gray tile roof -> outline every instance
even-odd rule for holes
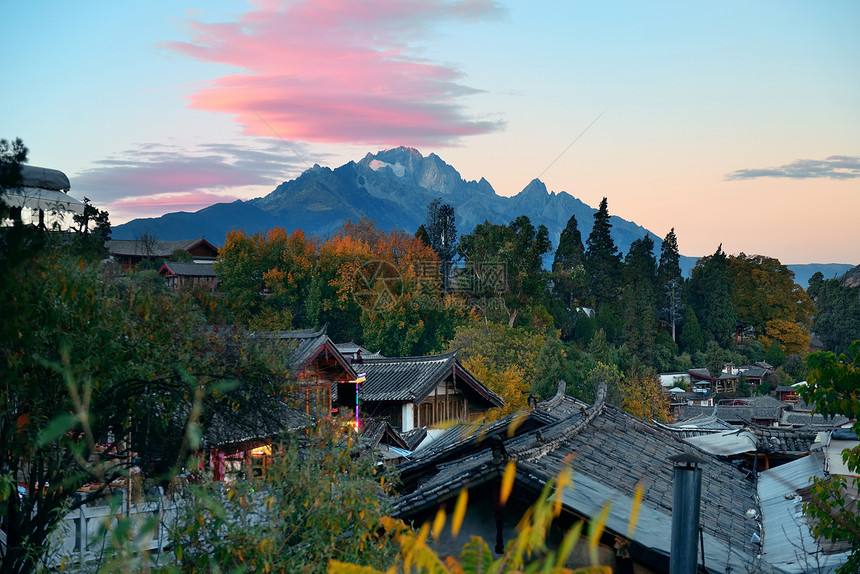
[[[343,356],[327,335],[327,324],[320,329],[306,329],[286,331],[266,332],[251,332],[249,337],[257,339],[264,339],[279,341],[290,354],[289,359],[289,366],[291,373],[295,374],[306,366],[320,353],[324,351],[332,353],[345,369],[351,378],[355,378],[356,374],[348,359]]]
[[[711,376],[710,371],[706,368],[694,368],[687,371],[690,376],[711,381],[716,380],[729,380],[738,379],[740,375],[722,372],[719,376],[715,378]]]
[[[748,378],[762,378],[772,371],[757,365],[752,366],[740,367],[741,374]]]
[[[772,427],[764,427],[753,425],[749,428],[756,436],[758,444],[760,450],[768,453],[798,455],[810,453],[812,445],[815,441],[818,431],[807,428],[799,429]]]
[[[378,352],[372,352],[357,344],[351,341],[347,343],[336,343],[336,346],[343,355],[355,360],[356,352],[360,350],[362,359],[375,358],[384,358],[384,356]]]
[[[782,413],[789,405],[772,397],[760,396],[758,397],[749,397],[733,400],[736,404],[731,405],[723,404],[712,407],[685,405],[679,405],[679,419],[684,420],[699,416],[707,416],[712,415],[724,421],[734,425],[750,423],[754,421],[779,421]]]
[[[720,419],[712,412],[709,414],[700,414],[672,424],[667,424],[655,423],[660,427],[672,433],[681,438],[685,438],[707,434],[711,434],[726,431],[736,430],[736,427]],[[713,406],[708,408],[713,411]]]
[[[174,262],[168,261],[163,264],[161,271],[166,270],[169,274],[179,276],[204,277],[216,277],[212,262],[203,263],[187,262]]]
[[[110,239],[105,242],[105,246],[109,253],[113,255],[125,256],[154,257],[169,257],[175,250],[179,249],[187,251],[202,243],[206,243],[217,251],[217,247],[213,246],[203,238],[184,240],[174,241],[161,241],[157,240],[149,242],[138,240],[130,240]]]
[[[361,442],[366,445],[372,448],[378,446],[381,441],[405,450],[411,450],[407,443],[397,430],[392,427],[386,419],[371,418],[360,419],[359,433]],[[382,440],[386,437],[385,441]]]
[[[516,482],[520,487],[536,491],[568,465],[573,469],[573,487],[564,492],[564,505],[576,513],[590,517],[608,500],[615,499],[609,524],[619,523],[617,531],[624,535],[624,506],[617,501],[632,499],[637,483],[645,486],[641,512],[650,525],[643,529],[642,522],[633,537],[634,541],[659,553],[668,554],[671,523],[673,466],[668,457],[693,452],[708,459],[703,465],[701,522],[705,535],[705,548],[709,567],[725,562],[730,554],[733,568],[754,564],[761,547],[752,540],[762,535],[760,519],[746,517],[750,508],[760,517],[754,485],[742,471],[685,444],[664,429],[646,424],[615,407],[605,404],[605,386],[601,386],[596,402],[583,411],[577,409],[555,423],[508,439],[502,438],[507,455],[517,463]],[[416,490],[395,502],[396,513],[406,516],[432,508],[439,503],[455,496],[463,486],[474,487],[498,476],[502,465],[493,461],[491,449],[482,445],[480,449],[441,466],[438,473]]]
[[[201,448],[225,448],[250,442],[273,439],[284,433],[307,427],[311,424],[311,418],[280,400],[264,394],[249,402],[240,401],[238,410],[231,404],[217,404],[211,406],[211,411],[204,414],[204,418],[201,422],[203,429],[201,440]]]
[[[418,427],[406,432],[400,433],[407,445],[407,450],[414,451],[417,446],[427,437],[427,427]]]
[[[419,402],[428,396],[436,386],[453,373],[458,385],[465,385],[471,388],[493,405],[499,407],[504,404],[503,399],[480,382],[460,364],[454,351],[445,354],[413,357],[385,358],[370,358],[355,367],[366,374],[366,380],[361,390],[361,400],[367,402]]]
[[[411,460],[398,467],[403,482],[409,486],[415,477],[432,472],[437,465],[462,457],[475,450],[484,448],[485,442],[495,436],[516,436],[576,416],[582,416],[587,404],[564,394],[566,383],[560,380],[555,397],[539,402],[533,410],[514,413],[492,422],[472,422],[455,425],[427,446],[413,453]]]
[[[790,411],[784,411],[780,420],[780,424],[786,425],[797,426],[814,427],[819,429],[826,428],[831,428],[845,424],[851,420],[846,417],[841,415],[837,415],[832,417],[822,415],[818,413]]]

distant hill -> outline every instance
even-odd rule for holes
[[[112,236],[117,239],[134,239],[146,233],[163,240],[176,240],[202,236],[215,245],[223,244],[228,230],[239,229],[251,234],[280,226],[289,231],[300,228],[309,233],[324,236],[348,221],[369,217],[385,230],[400,229],[412,234],[425,219],[428,204],[437,197],[455,208],[458,233],[470,233],[477,224],[487,221],[498,224],[507,224],[518,216],[526,214],[535,225],[543,224],[548,228],[553,245],[557,247],[560,235],[571,215],[575,215],[584,241],[590,232],[596,210],[566,192],[550,192],[539,179],[532,180],[520,193],[512,197],[499,196],[487,180],[465,181],[456,170],[432,153],[425,157],[415,149],[401,147],[367,155],[358,162],[350,162],[335,169],[316,165],[293,180],[283,183],[263,198],[217,204],[193,213],[185,212],[170,213],[157,218],[137,219],[115,227]],[[659,255],[661,237],[632,222],[612,215],[612,236],[622,253],[626,253],[631,243],[647,234],[655,241],[655,254]],[[805,287],[814,270],[795,268],[815,266],[790,266],[797,275],[797,282]],[[682,256],[681,265],[686,274],[695,266],[696,258]],[[851,267],[846,264],[840,274]]]

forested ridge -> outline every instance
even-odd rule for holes
[[[591,233],[583,239],[575,215],[570,218],[557,246],[551,245],[546,228],[521,216],[504,225],[485,222],[466,235],[457,236],[454,209],[436,200],[428,208],[427,220],[413,237],[399,231],[383,232],[369,219],[348,223],[324,239],[278,229],[250,236],[234,231],[228,237],[216,264],[224,299],[236,324],[253,329],[315,328],[327,323],[334,340],[352,341],[389,356],[409,356],[459,349],[460,357],[513,405],[522,404],[528,393],[547,397],[559,378],[567,379],[569,392],[588,400],[595,380],[607,378],[617,403],[644,404],[632,396],[656,385],[656,373],[708,367],[713,373],[729,361],[739,366],[766,360],[776,371],[758,392],[806,378],[802,359],[810,349],[812,332],[825,350],[844,351],[860,330],[860,297],[856,289],[816,275],[808,292],[794,282],[793,273],[776,259],[762,255],[726,254],[721,247],[698,261],[690,277],[683,277],[679,264],[679,239],[672,228],[666,233],[658,253],[648,235],[636,240],[623,257],[612,240],[608,203],[605,197],[595,215]],[[543,267],[548,253],[553,256],[550,270]]]

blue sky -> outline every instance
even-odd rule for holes
[[[199,209],[216,202],[263,195],[315,163],[332,167],[399,144],[438,154],[468,179],[486,178],[501,195],[513,195],[538,176],[551,191],[566,191],[595,207],[606,195],[611,213],[633,220],[661,236],[674,226],[683,254],[711,254],[721,242],[726,252],[771,255],[786,263],[821,262],[860,263],[860,15],[860,2],[608,2],[373,0],[313,2],[220,2],[74,3],[51,2],[7,3],[0,9],[0,49],[8,62],[0,73],[1,138],[21,137],[29,145],[31,164],[60,169],[70,175],[73,193],[110,210],[114,222],[171,211]]]

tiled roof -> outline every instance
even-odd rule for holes
[[[680,438],[686,438],[708,434],[718,433],[729,430],[736,430],[736,427],[720,419],[712,412],[709,414],[700,414],[672,424],[667,424],[655,423],[660,427]],[[706,407],[712,411],[714,407]]]
[[[361,400],[377,402],[420,402],[440,383],[453,372],[457,384],[465,384],[486,398],[489,402],[498,407],[504,404],[503,399],[472,376],[457,360],[456,351],[438,355],[392,358],[370,358],[364,361],[360,368],[367,375],[361,391]]]
[[[378,352],[372,352],[351,341],[347,343],[336,343],[336,346],[343,355],[353,359],[357,351],[361,350],[361,360],[371,358],[384,358],[384,356]]]
[[[815,441],[818,431],[810,429],[797,429],[773,427],[764,427],[753,425],[749,428],[756,436],[759,449],[765,452],[777,454],[788,454],[797,455],[810,453],[812,445]]]
[[[174,262],[168,261],[164,263],[161,271],[166,270],[169,274],[177,276],[206,277],[217,277],[211,262],[206,263],[184,262]]]
[[[748,378],[762,378],[770,372],[769,370],[757,365],[752,365],[754,366],[742,367],[740,368],[741,374]]]
[[[249,337],[259,339],[266,339],[279,341],[285,346],[290,354],[289,359],[289,366],[292,373],[296,373],[306,366],[318,354],[325,348],[336,356],[337,360],[342,364],[350,377],[355,378],[356,374],[353,368],[329,338],[327,334],[327,325],[324,325],[320,330],[309,329],[269,332],[252,332]]]
[[[231,405],[218,404],[212,407],[212,411],[207,413],[206,420],[202,421],[203,431],[200,444],[202,448],[222,448],[254,441],[271,439],[286,432],[297,430],[309,426],[311,418],[280,400],[267,395],[257,398],[253,403],[241,402],[238,411]]]
[[[400,433],[406,444],[408,450],[413,451],[427,437],[427,427],[417,427],[404,433]]]
[[[841,415],[837,415],[832,417],[823,415],[818,413],[790,411],[784,411],[780,420],[780,424],[796,426],[804,426],[820,428],[831,428],[842,425],[850,421],[848,418]]]
[[[533,410],[518,412],[488,423],[475,422],[465,423],[453,426],[429,445],[413,453],[412,459],[398,468],[404,483],[410,483],[413,477],[433,471],[437,465],[462,457],[473,450],[484,448],[484,442],[495,436],[516,436],[574,416],[580,416],[588,405],[564,394],[565,382],[560,380],[556,395],[552,398],[538,403]]]
[[[360,420],[359,433],[362,442],[370,447],[375,447],[381,442],[407,450],[411,450],[406,442],[397,430],[393,428],[387,420],[375,418],[366,418]],[[383,437],[389,437],[384,441],[382,441]]]
[[[715,407],[709,407],[686,405],[679,405],[679,419],[686,420],[698,416],[704,416],[713,415],[722,420],[731,424],[744,424],[759,420],[767,420],[778,421],[783,411],[788,405],[771,397],[749,397],[735,400],[738,404],[732,405],[719,405]]]
[[[204,242],[217,251],[217,248],[208,243],[204,238],[198,238],[196,239],[174,241],[161,241],[157,240],[151,241],[110,239],[105,242],[105,247],[111,255],[148,257],[168,257],[177,249],[187,251]]]
[[[694,368],[687,371],[690,376],[710,381],[719,380],[734,380],[739,378],[739,374],[731,374],[723,372],[716,378],[712,377],[709,370],[706,368]]]
[[[595,404],[582,411],[577,410],[552,425],[527,432],[510,439],[501,438],[507,455],[517,463],[517,485],[537,491],[569,464],[574,472],[573,487],[564,491],[564,505],[575,513],[590,516],[598,512],[606,500],[615,500],[608,524],[617,524],[617,532],[624,534],[624,513],[630,509],[617,501],[632,499],[637,484],[642,483],[645,487],[641,513],[650,524],[647,528],[639,527],[633,537],[634,542],[659,553],[668,554],[671,526],[673,465],[668,459],[672,456],[693,452],[706,455],[685,444],[663,429],[649,425],[604,402],[606,386],[602,386]],[[702,465],[702,498],[701,521],[705,537],[705,551],[709,567],[725,563],[728,555],[734,570],[741,565],[754,563],[761,547],[752,540],[761,538],[761,522],[746,515],[751,508],[760,516],[754,486],[739,469],[712,457]],[[395,502],[396,513],[407,515],[432,508],[437,504],[455,496],[463,486],[474,487],[498,476],[503,465],[493,459],[491,449],[482,445],[481,449],[441,466],[438,473],[414,492]]]

